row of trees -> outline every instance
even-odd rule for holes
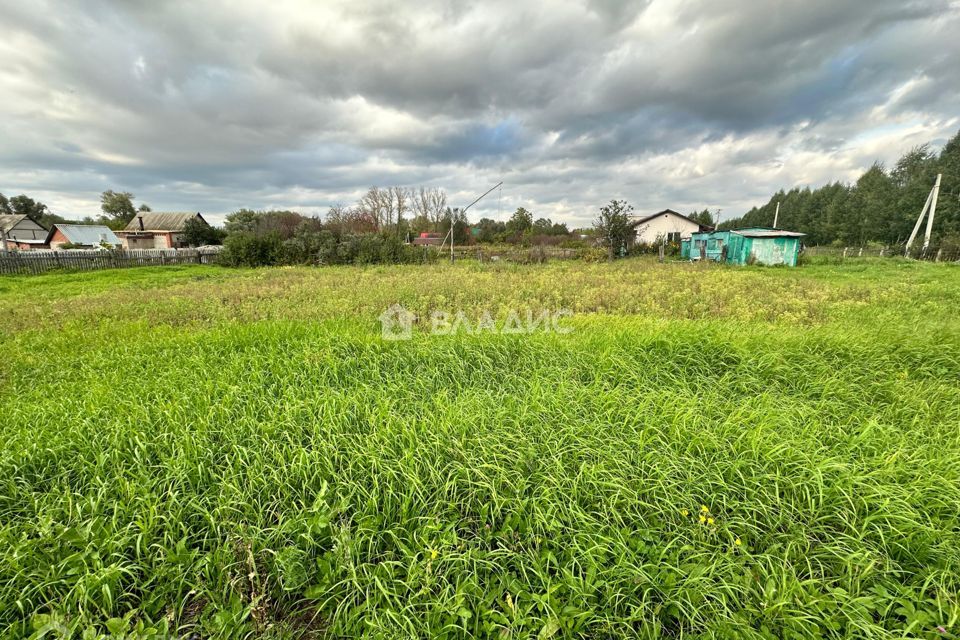
[[[835,182],[816,189],[796,188],[774,194],[765,205],[751,209],[744,216],[722,222],[720,228],[734,228],[742,226],[772,226],[778,201],[780,205],[778,227],[807,233],[807,244],[827,244],[862,245],[872,242],[894,245],[906,242],[938,174],[943,174],[933,233],[935,242],[942,244],[960,244],[960,132],[938,153],[934,152],[928,144],[911,149],[888,170],[882,163],[875,163],[853,185]]]
[[[411,189],[396,186],[384,188],[373,186],[353,206],[335,205],[326,215],[325,226],[342,234],[375,233],[389,233],[405,239],[425,233],[433,233],[446,236],[453,224],[455,244],[465,244],[475,242],[549,243],[548,239],[569,237],[571,233],[565,224],[554,222],[546,218],[535,219],[532,213],[521,207],[506,222],[483,218],[472,226],[463,211],[449,206],[447,195],[442,189],[422,187]],[[248,209],[231,215],[239,217],[252,215]]]
[[[526,208],[520,208],[505,222],[484,218],[472,226],[463,211],[446,206],[446,196],[441,190],[431,189],[407,190],[395,187],[387,189],[373,187],[352,207],[332,206],[323,220],[287,210],[256,211],[242,208],[228,215],[223,228],[225,249],[223,260],[229,264],[245,265],[264,264],[317,263],[321,264],[423,261],[430,254],[422,248],[410,246],[409,240],[423,232],[446,236],[452,225],[454,243],[460,245],[479,243],[510,242],[521,244],[545,244],[576,240],[564,224],[557,224],[546,218],[536,219]]]

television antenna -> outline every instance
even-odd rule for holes
[[[456,221],[453,215],[457,212],[462,215],[469,209],[476,204],[490,193],[499,187],[502,187],[503,182],[502,181],[489,189],[464,208],[451,210],[450,228],[448,232],[440,246],[442,248],[446,242],[448,236],[450,240],[450,257],[452,263],[454,260],[454,241],[453,234]]]

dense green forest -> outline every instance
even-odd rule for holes
[[[943,174],[933,233],[933,242],[943,246],[960,244],[960,132],[937,153],[926,144],[910,150],[890,169],[877,162],[852,185],[837,182],[812,190],[807,187],[778,192],[763,206],[753,208],[742,217],[722,222],[718,227],[725,229],[747,226],[772,226],[777,202],[781,202],[777,227],[808,233],[806,244],[813,245],[836,243],[851,246],[861,246],[869,242],[893,245],[905,243],[932,187],[937,173]]]

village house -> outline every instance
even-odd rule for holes
[[[184,228],[187,222],[192,219],[197,219],[208,225],[199,212],[138,212],[126,227],[116,233],[125,249],[159,249],[178,248],[186,246],[182,238]]]
[[[121,241],[108,226],[100,225],[55,224],[50,234],[48,244],[51,249],[60,250],[66,246],[75,249],[115,248],[121,246]]]
[[[666,209],[657,213],[646,216],[634,216],[632,221],[636,226],[636,233],[635,242],[639,244],[679,243],[681,240],[690,238],[693,233],[712,230],[710,226],[702,224],[688,217],[670,209]]]
[[[10,215],[6,214],[0,216],[0,249],[9,250],[26,250],[49,249],[47,242],[49,231],[26,215]]]

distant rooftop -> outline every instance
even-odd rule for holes
[[[187,221],[198,216],[202,218],[198,212],[138,212],[135,217],[131,220],[123,230],[124,232],[149,231],[182,231]]]
[[[70,243],[78,245],[98,245],[104,242],[114,245],[120,245],[120,240],[108,226],[100,225],[54,224],[55,228],[61,232]]]

